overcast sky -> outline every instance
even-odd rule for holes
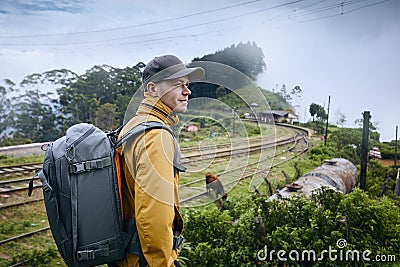
[[[155,56],[163,54],[175,54],[186,62],[240,42],[254,42],[263,49],[267,70],[258,77],[257,84],[267,89],[280,89],[284,83],[289,90],[299,84],[303,92],[298,113],[302,122],[309,119],[308,107],[312,102],[327,106],[328,96],[331,95],[330,122],[335,123],[339,112],[345,115],[348,127],[354,127],[354,120],[362,118],[362,111],[371,111],[372,122],[377,122],[382,141],[395,140],[395,126],[400,124],[400,0],[252,0],[188,1],[166,0],[162,1],[100,0],[0,0],[0,79],[8,78],[18,83],[26,75],[65,67],[81,75],[94,65],[105,64],[121,68],[134,65],[140,61],[147,62]]]

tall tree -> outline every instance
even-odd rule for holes
[[[48,104],[43,103],[40,99],[44,96],[37,90],[30,90],[19,97],[20,101],[13,106],[14,112],[14,117],[13,128],[15,129],[14,136],[16,137],[27,138],[35,142],[41,142],[53,140],[60,134],[55,120],[56,116],[53,111],[52,107]]]
[[[278,93],[281,97],[282,95],[282,98],[289,102],[293,99],[292,98],[290,94],[287,89],[285,84],[283,84],[279,92]]]
[[[344,123],[345,124],[347,120],[345,114],[342,113],[340,109],[338,109],[336,113],[336,124],[342,127],[344,127]]]
[[[96,113],[100,106],[108,103],[115,104],[117,108],[118,120],[123,122],[123,117],[130,100],[134,93],[141,84],[141,74],[140,70],[144,65],[140,62],[135,66],[122,69],[115,68],[107,65],[95,66],[89,70],[83,75],[79,76],[76,80],[59,89],[58,92],[60,96],[59,100],[60,110],[67,119],[64,123],[68,126],[80,122],[86,122],[95,123]]]
[[[370,139],[375,141],[379,141],[380,137],[380,135],[378,131],[377,133],[378,127],[379,122],[371,122],[370,120],[369,125],[369,137]],[[354,122],[355,125],[359,125],[358,126],[360,129],[363,128],[363,118],[359,118],[361,119],[356,119]]]
[[[111,130],[116,129],[119,124],[117,109],[117,105],[115,104],[106,103],[102,105],[101,105],[97,111],[96,112],[95,124],[101,129],[106,130]]]
[[[14,91],[13,87],[16,85],[10,80],[6,79],[5,81],[4,79],[5,85],[6,86],[0,86],[0,137],[5,130],[6,130],[12,119],[10,116],[11,114],[11,103],[9,95],[9,91],[10,92]]]
[[[261,48],[260,48],[254,43],[249,43],[240,43],[237,45],[232,45],[224,49],[211,54],[206,55],[200,58],[194,58],[192,64],[194,64],[198,61],[209,61],[224,64],[238,70],[243,73],[252,80],[255,80],[257,75],[265,70],[266,66],[264,59],[264,55]],[[189,98],[204,97],[216,98],[221,96],[222,90],[218,89],[218,85],[206,83],[200,83],[196,82],[191,87],[192,94]],[[227,73],[223,72],[219,74],[214,73],[212,74],[228,81],[232,80]],[[239,83],[248,82],[239,80],[234,82],[235,89],[247,85]],[[227,88],[230,90],[225,90],[225,94],[229,93],[234,88]],[[218,96],[217,93],[217,88],[218,90]]]
[[[313,102],[310,106],[309,111],[311,116],[312,116],[314,122],[315,118],[315,117],[321,119],[321,120],[325,120],[327,117],[327,115],[324,109],[321,105],[314,103]]]
[[[309,111],[312,118],[314,122],[315,120],[315,115],[317,114],[318,108],[319,105],[315,103],[312,103],[310,106]]]
[[[296,85],[298,86],[293,87],[290,93],[291,94],[292,104],[295,107],[299,107],[299,103],[301,99],[302,90],[300,86]]]
[[[232,45],[220,51],[218,51],[213,54],[206,55],[200,58],[194,58],[193,61],[209,61],[221,63],[232,67],[242,72],[249,77],[254,80],[258,74],[262,72],[266,69],[266,65],[264,61],[264,55],[261,48],[259,48],[255,42],[249,42],[245,43],[240,43],[237,45]]]

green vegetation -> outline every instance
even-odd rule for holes
[[[22,240],[6,243],[0,246],[0,266],[9,266],[16,263],[24,262],[25,266],[55,266],[57,261],[60,262],[56,246],[52,238],[50,230],[41,234],[37,234]],[[28,205],[24,205],[3,210],[1,210],[0,217],[0,240],[2,240],[32,231],[40,229],[48,226],[47,216],[46,215],[43,202]]]
[[[4,86],[0,86],[0,146],[52,141],[65,134],[66,129],[74,124],[84,122],[94,124],[104,130],[114,129],[123,122],[125,112],[132,97],[141,85],[141,72],[145,65],[141,61],[132,67],[116,68],[108,65],[94,66],[81,75],[65,69],[54,70],[26,76],[20,85],[6,79]],[[260,48],[254,43],[241,43],[209,55],[194,59],[193,63],[199,60],[219,62],[235,68],[252,79],[265,69],[264,56]],[[191,99],[198,97],[210,97],[215,99],[222,97],[224,103],[232,109],[238,109],[238,115],[243,116],[249,109],[251,102],[245,103],[229,90],[242,88],[249,84],[249,79],[245,79],[245,84],[234,81],[235,88],[225,88],[212,84],[193,83]],[[281,95],[262,90],[258,97],[251,93],[243,93],[249,100],[257,102],[264,94],[268,102],[272,104],[271,108],[292,108]],[[43,87],[53,87],[52,91],[44,92]],[[253,85],[250,90],[261,91]],[[260,109],[269,109],[264,105],[260,104]]]
[[[43,155],[34,154],[29,156],[13,157],[15,156],[0,155],[0,166],[5,166],[22,164],[27,163],[34,163],[43,162]]]
[[[18,263],[22,262],[27,266],[41,266],[51,264],[49,263],[53,260],[51,259],[56,257],[58,253],[56,249],[52,247],[47,246],[45,249],[37,250],[36,249],[32,250],[25,250],[22,252],[13,255],[12,259],[10,262],[10,264]]]
[[[395,255],[398,262],[400,247],[400,201],[393,193],[394,181],[390,180],[383,194],[383,183],[389,174],[393,175],[392,170],[383,166],[376,161],[370,161],[368,167],[367,192],[355,188],[352,193],[346,195],[323,189],[310,200],[300,197],[282,201],[266,201],[266,195],[248,194],[248,184],[242,183],[229,193],[229,199],[224,205],[224,210],[220,210],[214,203],[199,208],[183,209],[185,220],[185,244],[179,253],[186,266],[281,266],[285,262],[291,266],[382,266],[375,262],[368,262],[361,259],[362,253],[359,261],[331,261],[326,253],[322,259],[311,262],[298,260],[279,261],[276,253],[280,250],[291,251],[315,250],[317,258],[322,258],[322,250],[338,249],[336,242],[342,237],[348,242],[343,251],[371,251],[369,258],[373,259],[377,255]],[[50,234],[48,231],[45,235],[37,235],[20,242],[10,242],[0,248],[0,266],[7,266],[25,260],[29,266],[48,266],[63,265]],[[322,160],[334,157],[336,149],[319,145],[320,140],[314,139],[312,152],[301,156],[271,171],[268,177],[273,186],[273,190],[285,186],[281,170],[285,170],[291,181],[320,165]],[[40,228],[47,224],[44,211],[43,203],[37,203],[38,210],[29,205],[0,215],[4,222],[0,226],[1,239],[35,229]],[[275,250],[272,259],[264,260],[257,259],[257,254],[267,246],[268,252]],[[264,184],[259,190],[262,194],[268,192]],[[205,126],[212,126],[212,121],[205,121]],[[29,251],[25,247],[25,243],[29,245]],[[344,129],[336,128],[338,132]],[[331,139],[329,143],[335,144]],[[394,264],[388,266],[400,266]]]
[[[321,163],[325,160],[334,157],[341,158],[345,158],[356,164],[360,164],[360,159],[362,136],[362,128],[340,128],[331,124],[327,127],[329,132],[326,146],[317,147],[311,150],[310,153],[315,161]],[[368,150],[371,150],[374,146],[381,147],[382,145],[379,141],[380,134],[372,128],[370,128],[369,135]],[[325,128],[320,132],[317,130],[322,128],[321,120],[313,122],[308,122],[302,126],[316,130],[316,134],[320,135],[322,139]]]
[[[221,63],[232,67],[239,70],[245,74],[245,75],[254,80],[258,74],[264,71],[266,67],[266,65],[263,59],[264,55],[262,49],[257,46],[255,42],[248,42],[245,44],[241,43],[237,45],[233,45],[220,51],[218,51],[213,54],[206,55],[200,58],[195,58],[192,62],[201,61],[209,61]]]
[[[28,144],[32,143],[32,140],[28,138],[18,137],[12,138],[6,137],[2,139],[0,139],[0,147],[11,146],[23,144]]]
[[[310,201],[301,196],[279,201],[265,201],[266,196],[248,195],[247,185],[239,186],[229,193],[229,200],[224,205],[223,211],[212,205],[201,208],[185,210],[186,223],[185,232],[187,247],[181,251],[181,255],[187,259],[188,266],[272,266],[281,266],[285,263],[291,266],[383,266],[399,266],[400,250],[400,198],[394,195],[394,180],[395,170],[382,166],[377,160],[370,160],[368,164],[367,183],[366,192],[356,188],[349,194],[345,195],[324,189],[316,193]],[[292,181],[321,164],[324,160],[336,157],[345,157],[358,164],[360,156],[357,148],[361,139],[361,129],[350,129],[334,128],[328,140],[328,146],[315,145],[308,154],[282,166]],[[340,252],[336,242],[342,239],[346,240],[347,246],[343,249],[343,253],[350,251],[349,261],[331,260],[327,254],[322,254],[322,250],[337,249],[337,260]],[[279,167],[268,174],[268,179],[273,182],[273,189],[284,187]],[[386,257],[387,262],[374,262],[362,258],[362,253],[367,250],[372,252],[367,258],[374,260],[377,255]],[[257,260],[257,253],[265,248],[267,246],[269,257],[272,250],[276,251],[271,258]],[[302,251],[314,250],[316,259],[301,260]],[[279,261],[276,254],[280,249],[286,251],[286,261]],[[292,250],[297,250],[300,254],[300,258],[296,259],[296,254],[292,254],[292,260],[287,255]],[[268,192],[266,186],[259,187],[259,192]],[[315,139],[314,144],[322,142]],[[357,251],[361,254],[350,254]],[[349,146],[357,143],[357,147]]]
[[[386,159],[390,159],[394,160],[396,157],[396,148],[395,150],[396,145],[396,141],[394,140],[390,141],[392,142],[384,142],[377,145],[380,149],[382,157]],[[399,142],[397,142],[398,149],[397,154],[397,159],[400,160],[400,150],[399,146],[400,146]]]
[[[338,249],[337,241],[342,238],[347,241],[347,247],[343,250],[372,251],[371,259],[377,255],[394,255],[399,258],[400,238],[399,211],[388,198],[377,200],[372,199],[359,189],[355,189],[352,193],[345,195],[328,190],[322,190],[310,200],[299,197],[283,201],[265,201],[265,197],[261,197],[254,195],[236,195],[232,197],[226,210],[222,211],[212,206],[205,209],[191,209],[187,211],[185,236],[191,248],[180,251],[183,256],[189,259],[188,266],[254,266],[258,264],[264,266],[283,264],[277,257],[277,251],[282,250],[286,251],[287,263],[292,266],[382,266],[379,264],[363,260],[360,253],[360,261],[355,260],[351,262],[330,260],[326,253],[324,258],[321,254],[323,250]],[[300,253],[305,250],[314,250],[316,254],[316,260],[289,259],[288,255],[290,250],[296,250]],[[258,251],[263,250],[266,245],[268,249],[268,257],[271,250],[275,250],[273,257],[266,260],[256,258]]]
[[[289,100],[285,99],[280,92],[276,93],[266,90],[260,87],[258,87],[254,84],[250,84],[236,90],[232,92],[229,91],[221,96],[217,99],[223,102],[230,107],[234,108],[242,116],[246,112],[250,112],[254,111],[258,112],[262,112],[266,110],[288,110],[292,111],[293,107],[290,105]],[[258,105],[250,109],[249,105],[254,103]],[[240,98],[244,96],[246,97],[246,99]]]

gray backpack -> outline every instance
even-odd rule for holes
[[[43,167],[37,174],[42,182],[45,206],[52,234],[58,249],[63,259],[68,266],[91,266],[115,262],[123,259],[127,252],[140,255],[141,250],[136,231],[136,226],[134,222],[123,222],[122,194],[123,174],[119,166],[120,156],[116,150],[124,142],[128,139],[132,140],[149,129],[161,128],[170,132],[174,137],[176,145],[174,163],[174,172],[184,170],[179,163],[179,148],[174,133],[169,127],[157,122],[147,122],[134,127],[119,140],[117,140],[121,127],[115,131],[106,133],[90,124],[83,123],[72,126],[67,131],[66,135],[49,144],[46,150]],[[137,238],[132,238],[135,234]]]

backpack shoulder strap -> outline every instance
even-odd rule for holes
[[[178,171],[184,172],[187,169],[181,165],[180,160],[180,150],[178,142],[175,134],[173,130],[169,127],[159,122],[152,121],[148,122],[141,123],[131,129],[120,138],[115,144],[115,148],[119,147],[130,138],[135,139],[142,134],[152,129],[163,129],[169,132],[173,137],[175,145],[175,149],[173,162],[174,166],[174,178]],[[143,253],[137,232],[136,228],[136,224],[133,220],[134,233],[132,238],[127,248],[127,252],[139,256],[139,266],[143,267],[147,266],[147,263]],[[128,227],[129,229],[132,225]],[[129,222],[131,224],[133,223]]]
[[[159,122],[153,121],[149,121],[151,122],[144,122],[139,124],[131,129],[120,138],[115,145],[115,149],[119,147],[125,142],[129,139],[131,138],[135,139],[142,134],[152,129],[163,129],[169,132],[173,137],[175,145],[174,160],[173,159],[174,169],[174,176],[176,175],[178,171],[182,172],[186,172],[186,168],[181,165],[180,160],[180,151],[178,142],[175,134],[173,130],[169,127]]]

